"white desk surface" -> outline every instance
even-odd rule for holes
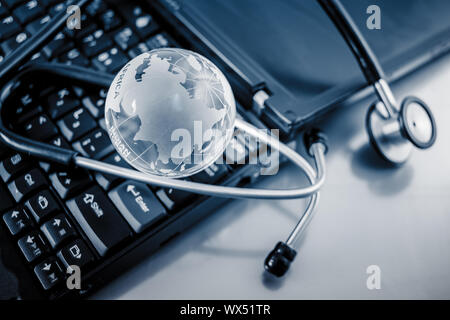
[[[450,124],[450,57],[444,57],[393,86],[398,99],[413,93],[425,100],[434,111],[438,128],[437,142],[429,151],[415,151],[409,162],[400,169],[387,168],[370,147],[364,126],[366,112],[370,101],[364,101],[350,107],[341,108],[325,118],[321,126],[330,138],[330,151],[328,155],[328,178],[322,192],[320,205],[306,235],[301,242],[296,260],[285,278],[279,281],[263,276],[263,261],[276,242],[285,239],[304,208],[304,200],[261,201],[257,200],[235,200],[172,241],[166,246],[99,291],[93,298],[102,299],[367,299],[407,299],[450,298]],[[265,178],[259,185],[264,187],[293,186],[304,181],[301,173],[288,164],[276,176]],[[381,269],[381,290],[368,290],[366,286],[366,267],[377,264]]]

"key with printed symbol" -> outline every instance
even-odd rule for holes
[[[72,112],[65,116],[57,122],[57,124],[67,141],[71,142],[78,139],[82,136],[96,127],[96,123],[95,121],[84,108],[77,108]]]
[[[6,213],[3,215],[3,219],[11,234],[11,235],[15,236],[24,231],[28,229],[32,226],[31,220],[26,213],[22,207],[19,207]]]
[[[92,182],[88,173],[81,169],[76,169],[69,172],[65,171],[59,171],[55,172],[50,175],[50,180],[53,186],[59,195],[62,199],[66,199],[70,197],[79,191]]]
[[[109,9],[108,10],[101,14],[99,18],[100,21],[103,26],[103,28],[101,28],[107,32],[112,30],[115,29],[120,26],[122,22],[120,17],[113,11],[113,10]]]
[[[128,27],[124,27],[115,33],[114,38],[115,41],[119,47],[123,50],[127,50],[132,47],[136,45],[139,41],[139,38],[137,37],[132,29]]]
[[[83,105],[91,114],[94,118],[99,119],[104,117],[104,106],[106,98],[107,92],[108,91],[104,89],[100,89],[97,94],[90,94],[83,98],[82,101]]]
[[[59,55],[73,48],[74,46],[74,42],[69,39],[68,38],[63,32],[59,32],[53,39],[53,40],[46,45],[43,49],[43,51],[48,58],[54,58]]]
[[[13,12],[14,16],[19,20],[21,24],[25,24],[30,21],[42,15],[44,12],[37,0],[32,0],[16,8]]]
[[[40,223],[54,213],[61,210],[60,206],[55,198],[49,190],[43,190],[38,193],[25,202],[25,206],[34,218],[37,223]]]
[[[165,208],[161,204],[147,185],[139,182],[130,181],[126,181],[108,193],[110,198],[126,220],[136,233],[140,233],[150,226],[155,224],[167,215]]]
[[[67,149],[71,149],[70,145],[67,142],[64,138],[60,136],[57,136],[47,142],[57,147]]]
[[[48,290],[52,288],[64,279],[63,272],[60,266],[55,258],[52,257],[45,260],[41,263],[35,266],[34,271],[43,288],[46,290]]]
[[[57,254],[58,257],[63,264],[66,269],[72,265],[76,265],[82,270],[87,267],[95,260],[95,258],[92,253],[84,242],[80,239],[76,239],[67,245],[62,248]]]
[[[56,119],[69,112],[80,105],[80,103],[72,91],[67,88],[63,88],[53,93],[47,97],[47,110],[49,114],[51,119]]]
[[[46,179],[45,178],[39,169],[33,169],[25,174],[17,178],[8,184],[8,188],[11,194],[18,203],[25,197],[26,197],[34,191],[39,189],[47,185]]]
[[[195,198],[195,194],[188,192],[180,190],[169,188],[162,189],[156,190],[156,194],[159,199],[171,212],[179,209],[185,206],[194,198]]]
[[[82,49],[84,53],[85,53],[87,57],[91,57],[98,54],[103,51],[109,48],[113,44],[111,40],[105,35],[103,30],[99,29],[81,39],[82,45]]]
[[[66,204],[75,219],[81,227],[100,256],[104,256],[112,249],[132,235],[131,231],[123,218],[107,197],[106,197],[98,186],[94,186],[73,199],[66,202]]]
[[[86,67],[89,65],[89,60],[76,48],[75,48],[71,50],[62,55],[59,59],[62,62],[69,65],[76,65]]]
[[[32,262],[44,255],[49,250],[45,243],[38,231],[34,231],[23,237],[18,240],[18,245],[22,252],[25,258],[28,262]]]
[[[116,47],[114,47],[104,52],[95,57],[92,61],[93,65],[99,70],[105,72],[113,73],[117,72],[120,68],[128,62],[129,58]]]
[[[28,157],[20,153],[14,153],[14,154],[0,162],[0,175],[2,179],[4,182],[8,182],[10,179],[12,177],[29,166]]]
[[[218,182],[226,176],[228,172],[228,170],[225,164],[218,164],[214,163],[202,171],[190,177],[194,182],[205,183],[210,184],[214,184]]]
[[[27,136],[40,141],[45,141],[58,134],[58,130],[55,126],[46,115],[41,114],[28,122],[24,125],[24,131]]]
[[[119,177],[115,175],[111,175],[100,173],[96,173],[95,177],[97,181],[104,190],[107,190],[118,183],[123,180]],[[104,162],[110,164],[116,165],[124,168],[131,169],[131,168],[128,164],[119,154],[116,152],[101,160]]]
[[[26,41],[29,37],[28,33],[24,32],[21,32],[14,37],[7,40],[0,44],[0,46],[5,53],[7,55],[16,49],[21,44]]]
[[[73,148],[78,151],[84,156],[99,160],[114,150],[108,135],[103,129],[98,129],[85,136],[82,140],[78,141],[73,144]]]
[[[37,32],[49,22],[50,22],[51,18],[49,15],[45,15],[45,16],[38,19],[30,23],[26,26],[26,30],[32,35],[36,34]]]
[[[5,39],[21,31],[21,30],[20,26],[16,20],[13,16],[8,16],[1,19],[0,24],[0,39]]]
[[[41,226],[41,230],[46,237],[52,248],[56,248],[58,246],[64,241],[69,238],[76,235],[75,231],[63,214],[59,214],[45,223]]]

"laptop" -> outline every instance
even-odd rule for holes
[[[315,1],[209,0],[106,1],[94,0],[82,11],[82,26],[80,30],[63,30],[32,58],[35,62],[48,61],[79,65],[114,74],[129,60],[143,52],[160,47],[180,47],[199,52],[217,64],[230,81],[238,103],[239,116],[261,128],[279,128],[284,142],[292,141],[310,121],[366,87],[364,80],[349,50],[334,27]],[[166,189],[92,172],[37,161],[2,146],[0,153],[0,299],[43,299],[84,298],[124,272],[183,232],[196,232],[189,228],[230,200],[197,195],[171,189]],[[22,90],[10,98],[4,106],[15,105],[5,116],[11,128],[23,134],[58,146],[74,149],[86,156],[122,166],[128,166],[114,150],[105,131],[103,116],[106,88],[83,87],[51,77],[43,79],[27,79]],[[450,2],[441,0],[387,1],[345,0],[345,4],[387,71],[389,81],[395,81],[447,52],[450,47]],[[66,9],[65,3],[57,0],[0,0],[0,60],[51,20],[52,16]],[[188,178],[192,181],[233,186],[249,186],[260,177],[261,168],[269,164],[249,160],[255,153],[237,132],[226,153],[233,155],[234,162],[215,163],[204,171]],[[136,232],[124,217],[140,209],[132,195],[137,191],[154,218],[150,224]],[[381,8],[381,30],[366,29],[367,7],[374,4]],[[84,218],[94,200],[102,209],[106,219],[95,221]],[[79,266],[81,273],[81,290],[68,286],[67,280],[73,272],[71,265]]]

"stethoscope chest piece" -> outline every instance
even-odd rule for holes
[[[436,139],[436,124],[432,113],[428,106],[421,100],[415,97],[408,97],[403,102],[400,111],[391,116],[387,114],[383,102],[379,102],[371,106],[368,112],[366,121],[367,129],[371,143],[382,157],[389,162],[396,165],[400,165],[406,162],[409,157],[414,146],[421,149],[426,149],[432,146]]]

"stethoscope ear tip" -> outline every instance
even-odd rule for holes
[[[265,260],[264,265],[266,271],[273,275],[277,277],[281,277],[285,275],[296,256],[297,252],[285,243],[280,241],[275,247],[268,255]]]

